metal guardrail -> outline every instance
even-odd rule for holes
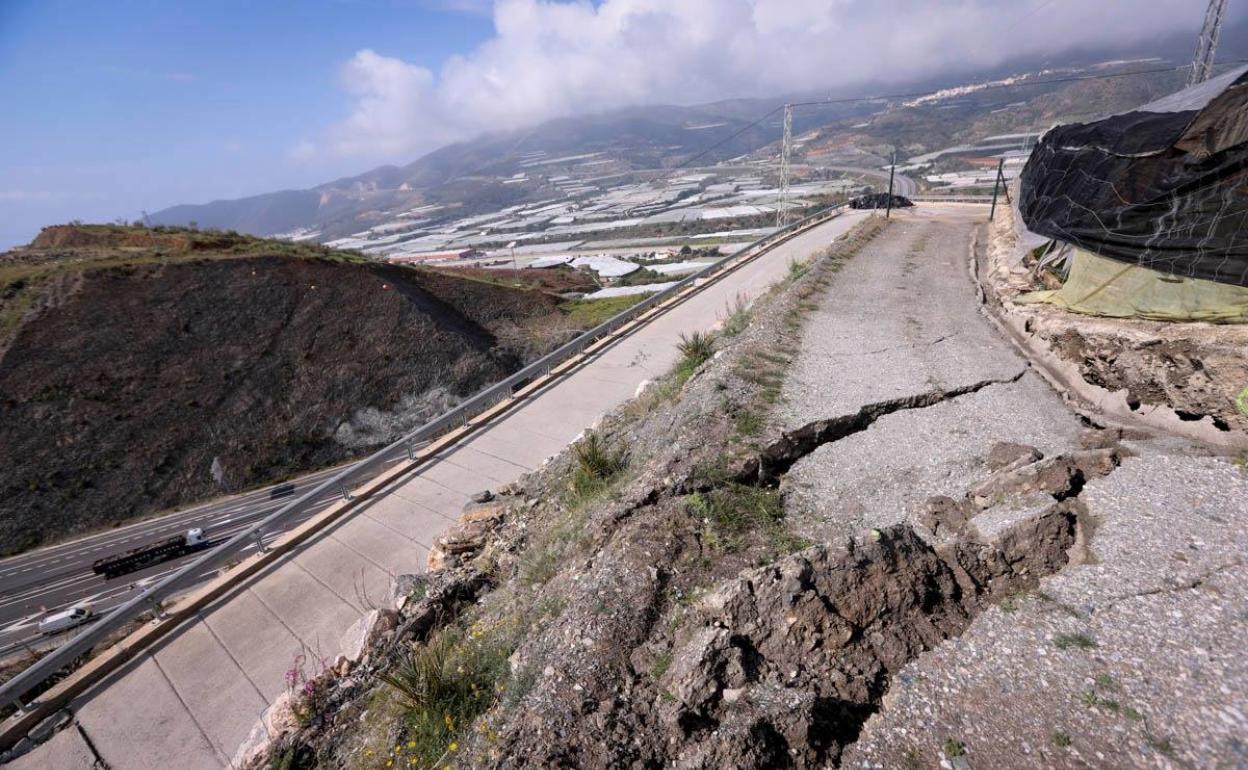
[[[907,196],[912,202],[921,203],[919,202],[938,203],[942,202],[957,203],[981,203],[986,204],[990,203],[992,199],[992,195],[941,195],[929,194],[927,195],[915,195]]]
[[[353,482],[369,471],[381,472],[394,458],[414,460],[417,447],[468,424],[471,419],[511,397],[521,387],[582,353],[585,349],[699,281],[714,276],[730,263],[765,248],[772,242],[831,218],[847,204],[837,204],[786,226],[713,263],[623,311],[497,383],[486,388],[436,418],[366,458],[355,463],[299,495],[277,511],[150,586],[119,606],[0,687],[0,704],[14,704],[23,710],[27,703],[22,697],[67,667],[98,644],[149,610],[161,615],[161,602],[199,582],[206,571],[218,568],[252,545],[264,551],[263,536],[284,530],[281,525],[313,508],[325,492],[339,493],[348,499]]]

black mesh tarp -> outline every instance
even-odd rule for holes
[[[1248,67],[1241,68],[1133,111],[1091,123],[1060,126],[1045,134],[1022,172],[1019,208],[1027,227],[1036,233],[1076,245],[1106,257],[1175,275],[1248,286]]]

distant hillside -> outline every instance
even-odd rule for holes
[[[654,106],[551,121],[531,129],[490,135],[444,147],[402,167],[384,166],[360,175],[336,180],[309,190],[277,192],[235,200],[177,206],[157,212],[149,217],[154,224],[209,226],[273,236],[300,227],[317,227],[326,239],[359,231],[395,212],[430,204],[446,205],[461,216],[559,195],[549,179],[562,175],[601,176],[672,167],[713,145],[719,145],[701,161],[709,163],[742,155],[775,140],[776,126],[748,127],[746,101],[696,107]],[[849,115],[859,108],[833,107],[802,117],[802,126],[825,122],[831,116]],[[781,102],[747,102],[763,112]],[[518,173],[527,175],[524,182],[503,181]]]
[[[87,226],[47,228],[31,247],[0,255],[0,455],[0,542],[8,553],[89,528],[100,527],[219,493],[249,487],[361,454],[516,369],[571,333],[553,296],[366,260],[351,253],[222,233]],[[223,485],[213,480],[214,462],[224,473]]]

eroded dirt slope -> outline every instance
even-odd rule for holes
[[[227,491],[241,489],[359,454],[512,371],[566,335],[552,298],[540,292],[527,292],[410,269],[318,255],[267,254],[252,243],[253,254],[194,253],[172,261],[118,251],[82,261],[82,267],[44,272],[0,362],[0,500],[0,543],[7,552]],[[58,233],[56,248],[74,247],[73,234]]]

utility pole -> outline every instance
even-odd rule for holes
[[[894,182],[896,153],[896,149],[894,148],[891,155],[889,184],[886,213],[886,219],[890,218],[893,199]]]
[[[1003,171],[1004,157],[999,159],[996,177],[994,180],[994,187],[991,207],[990,212],[989,222],[993,221],[998,198],[998,194],[1004,180]],[[1007,192],[1007,201],[1008,199],[1008,190]]]
[[[1193,86],[1208,80],[1212,73],[1220,31],[1228,0],[1210,0],[1206,13],[1194,59],[1191,74],[1188,85]]]
[[[787,223],[790,186],[790,159],[792,148],[792,104],[785,104],[783,115],[783,129],[779,178],[779,191],[776,215],[776,227],[782,227]]]

